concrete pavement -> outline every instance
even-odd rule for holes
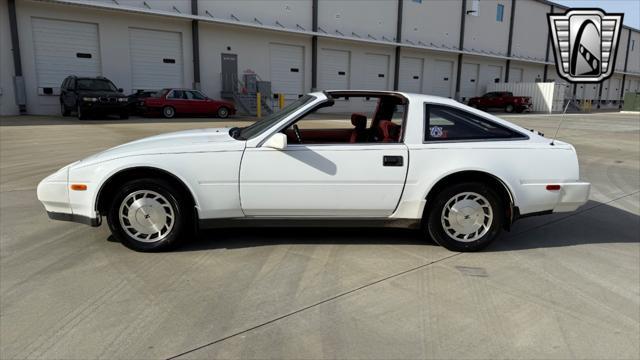
[[[213,126],[205,119],[103,121],[83,122],[37,117],[0,119],[0,358],[263,358],[311,359],[326,358],[523,358],[633,359],[640,357],[640,116],[632,114],[567,115],[558,137],[575,145],[580,157],[582,178],[593,183],[592,200],[577,212],[524,219],[483,253],[455,254],[426,241],[415,231],[344,229],[238,229],[205,232],[200,239],[173,253],[138,254],[111,240],[106,226],[96,229],[77,224],[49,221],[34,194],[37,181],[62,166],[97,151],[140,137],[169,131]],[[552,135],[560,116],[520,115],[505,118]],[[213,125],[247,124],[240,120]]]

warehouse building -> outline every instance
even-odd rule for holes
[[[60,110],[58,97],[60,84],[69,74],[108,77],[126,93],[170,87],[196,87],[213,97],[221,97],[231,83],[242,82],[242,74],[251,73],[271,84],[271,91],[291,99],[315,89],[394,89],[449,97],[464,101],[485,91],[488,84],[500,82],[537,82],[558,79],[548,35],[546,13],[563,13],[567,8],[544,0],[451,0],[447,1],[407,0],[370,1],[290,0],[0,0],[0,114],[58,114]],[[566,86],[566,92],[576,98],[593,100],[605,107],[617,107],[625,92],[640,90],[640,31],[624,26],[621,32],[614,76],[601,84]]]

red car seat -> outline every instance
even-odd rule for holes
[[[367,118],[364,114],[354,113],[351,116],[351,122],[354,127],[351,134],[350,139],[350,143],[354,143],[366,141],[366,130]]]
[[[387,143],[394,142],[399,142],[400,132],[401,126],[396,124],[389,120],[380,120],[378,123],[378,127],[380,136],[383,142]]]

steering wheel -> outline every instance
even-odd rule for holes
[[[295,125],[294,123],[293,128],[294,132],[297,140],[299,144],[302,144],[302,140],[299,128],[296,123]]]

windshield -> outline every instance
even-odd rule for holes
[[[117,89],[110,80],[100,79],[77,79],[77,89],[80,90],[105,91],[117,91]]]
[[[303,106],[309,103],[316,98],[310,95],[305,95],[294,102],[289,104],[280,111],[262,119],[247,127],[242,128],[237,131],[231,133],[234,138],[241,140],[247,140],[253,138],[291,114]],[[235,128],[231,130],[237,129]]]

